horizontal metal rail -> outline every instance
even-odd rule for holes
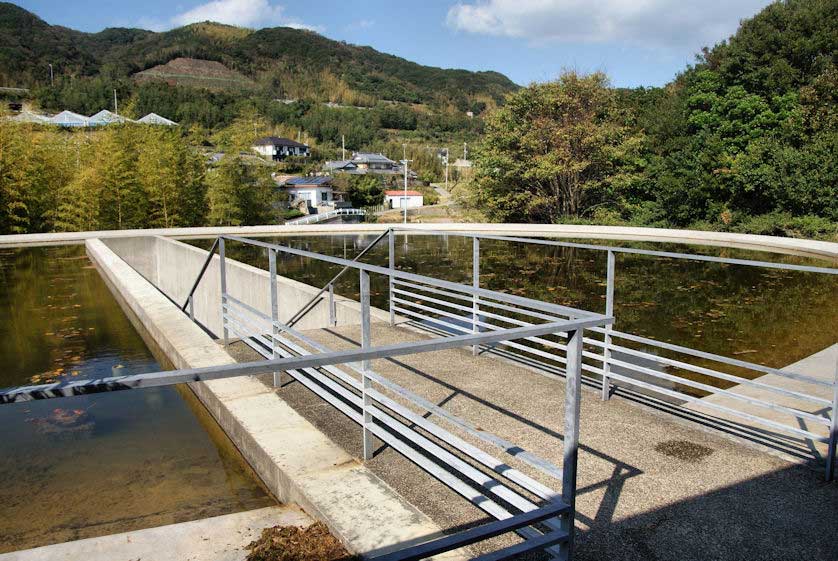
[[[797,419],[804,419],[823,426],[831,426],[831,418],[824,415],[818,415],[725,390],[678,376],[654,370],[622,360],[610,358],[611,366],[617,366],[655,378],[725,396],[731,399],[786,414]],[[822,442],[828,442],[828,438],[806,429],[781,423],[743,412],[734,408],[717,404],[692,395],[634,379],[624,374],[614,374],[610,378],[648,390],[652,390],[672,398],[703,405],[711,409],[780,430]],[[432,313],[460,321],[463,326],[397,306],[396,310],[402,314],[420,320],[436,322],[456,331],[467,333],[472,330],[465,326],[469,318],[394,297],[395,303],[411,306]],[[529,347],[513,341],[504,341],[497,344],[563,364],[565,359],[560,355],[543,349]],[[612,351],[629,351],[636,356],[650,360],[667,360],[662,357],[619,346],[611,346]],[[604,362],[605,356],[583,351],[584,357]],[[783,389],[773,386],[748,380],[759,387],[775,389],[780,393],[785,393]],[[832,402],[806,394],[799,394],[811,401],[823,401],[827,406]],[[503,328],[477,320],[481,327],[497,330]],[[599,369],[582,364],[583,370],[601,373]],[[548,343],[557,344],[545,340],[535,340],[540,344]],[[585,342],[602,343],[585,338]],[[531,341],[534,337],[520,338]],[[516,319],[514,323],[525,323]],[[708,375],[713,372],[708,369]]]
[[[346,388],[313,369],[297,370],[289,373],[317,395],[325,399],[353,420],[364,425],[361,415],[346,405],[364,409],[382,425],[364,426],[379,438],[493,517],[504,519],[514,516],[488,495],[494,495],[511,506],[524,512],[538,511],[539,507],[500,482],[477,469],[416,431],[413,427],[418,426],[432,436],[540,497],[562,506],[559,494],[422,417],[376,390],[366,388],[358,381],[331,367],[327,372],[335,376]],[[307,352],[304,348],[281,336],[276,340],[294,352]],[[374,381],[386,381],[384,377],[350,364],[351,368]],[[519,534],[528,539],[539,538],[541,534],[530,528],[519,528]],[[410,392],[391,383],[385,383],[384,388],[398,387],[397,396],[410,400]],[[364,404],[363,395],[406,420],[403,422],[374,404]],[[452,468],[472,484],[468,484],[448,473]],[[449,467],[443,468],[416,450],[420,450]],[[561,530],[556,522],[546,521],[547,528]],[[311,341],[295,332],[305,343]],[[349,389],[365,392],[360,396]],[[317,344],[321,352],[329,350]]]
[[[334,285],[351,267],[345,266],[326,284],[288,320],[287,324],[292,327],[303,318],[313,307],[324,293],[330,290]],[[389,231],[385,231],[369,244],[352,259],[353,262],[357,262],[377,245],[379,241],[383,239],[389,235]]]
[[[235,236],[220,236],[224,239],[275,250],[282,253],[287,253],[349,267],[372,274],[377,274],[403,280],[427,284],[437,287],[490,299],[543,311],[551,312],[576,318],[590,317],[595,318],[606,317],[597,313],[508,294],[429,277],[365,263],[336,257],[323,255],[303,250]]]
[[[540,509],[520,514],[506,519],[492,522],[432,541],[407,549],[388,554],[372,557],[370,561],[415,561],[473,544],[494,537],[502,535],[514,530],[540,522],[567,511],[569,507],[563,504],[548,504]]]
[[[170,371],[163,371],[95,379],[61,381],[48,384],[22,386],[0,390],[0,404],[20,401],[66,397],[90,393],[136,389],[243,376],[259,375],[285,370],[347,363],[436,351],[480,344],[488,344],[533,335],[543,335],[560,331],[571,331],[588,328],[610,322],[612,318],[601,317],[569,320],[495,332],[464,335],[361,349],[337,351],[315,355]]]
[[[362,209],[347,208],[345,209],[337,209],[323,213],[312,214],[299,218],[285,221],[285,225],[301,225],[321,222],[327,220],[341,216],[363,216],[367,213]]]
[[[394,231],[407,233],[466,237],[529,244],[576,248],[598,251],[640,255],[738,265],[838,275],[838,268],[788,264],[765,261],[708,256],[696,254],[650,250],[572,242],[565,242],[533,238],[493,235],[489,234],[416,229],[412,229],[408,227],[394,226]]]
[[[694,349],[631,334],[619,331],[611,330],[611,336],[651,346],[730,365],[787,378],[825,387],[832,387],[832,383],[824,380],[801,374],[762,365]],[[605,332],[594,327],[591,331],[599,333]]]
[[[838,447],[838,367],[833,381],[732,358],[614,330],[609,325],[588,330],[602,336],[602,340],[586,337],[583,342],[597,352],[583,351],[582,371],[598,376],[592,381],[601,385],[603,399],[610,398],[613,380],[620,381],[621,385],[682,403],[699,405],[717,414],[722,414],[809,440],[828,443],[826,458],[826,480],[832,480]],[[516,308],[500,306],[490,312],[485,310],[490,304],[478,296],[469,297],[457,292],[426,287],[420,283],[398,280],[393,283],[390,291],[394,309],[423,327],[465,333],[474,330],[497,329],[490,321],[518,325],[530,325],[529,318],[548,319],[549,315],[542,312],[525,313]],[[573,248],[606,252],[608,257],[606,276],[606,315],[613,315],[614,297],[615,254],[627,254],[834,275],[838,273],[836,268],[781,263],[602,245],[476,233],[435,231],[396,226],[395,231],[408,234],[456,236],[472,239],[474,244],[473,286],[479,286],[479,242],[484,239],[516,243]],[[768,374],[830,390],[831,396],[816,395],[798,388],[790,388],[696,364],[687,359],[659,355],[613,342],[620,339],[640,345],[726,365],[760,374]],[[552,366],[539,360],[562,364],[561,346],[541,337],[527,337],[524,341],[499,343],[510,355],[534,366],[552,371]],[[788,424],[744,410],[737,403],[789,416],[796,424]],[[679,386],[724,397],[726,405],[676,390]],[[822,407],[817,411],[809,411],[784,402],[775,402],[771,394]],[[730,383],[768,393],[755,397],[717,386]],[[682,373],[660,371],[664,369],[676,369],[707,377],[720,383],[705,383]],[[828,437],[809,429],[808,424],[827,427]],[[642,360],[663,366],[660,370],[644,365]],[[591,365],[590,361],[601,363],[601,368]],[[513,313],[506,318],[499,310]]]

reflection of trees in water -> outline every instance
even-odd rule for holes
[[[838,325],[838,279],[829,275],[620,254],[616,255],[616,329],[698,349],[773,366],[784,366],[834,343]],[[481,240],[481,283],[482,287],[590,310],[605,310],[606,253],[601,251],[490,240]],[[408,249],[405,253],[404,236],[396,237],[397,264],[399,269],[458,282],[471,283],[472,239],[456,236],[407,235]],[[645,243],[602,242],[605,244],[783,262],[825,265],[809,259],[729,249]],[[341,268],[298,257],[285,261],[282,274],[320,287]],[[375,237],[317,237],[279,239],[279,243],[290,245],[306,242],[308,250],[342,256],[344,238],[352,242],[351,258]],[[386,306],[386,279],[372,278],[373,305]],[[348,273],[338,286],[338,292],[350,297],[357,297],[357,274]],[[363,260],[380,265],[387,265],[386,239]]]
[[[67,376],[80,375],[79,367],[88,357],[90,349],[104,349],[125,356],[147,356],[147,351],[80,246],[4,250],[0,255],[0,306],[4,310],[0,317],[0,385],[13,385],[29,381],[44,382]]]

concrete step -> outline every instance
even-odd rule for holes
[[[260,535],[263,528],[278,526],[307,526],[313,523],[312,519],[296,506],[275,506],[194,521],[80,540],[14,552],[0,555],[0,561],[235,561],[244,561],[247,553],[245,547]]]

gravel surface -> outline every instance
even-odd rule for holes
[[[793,560],[838,560],[838,483],[824,484],[822,473],[671,419],[617,398],[604,403],[591,391],[582,394],[582,403],[577,506],[577,560]],[[472,357],[470,350],[459,349],[374,361],[372,369],[455,414],[561,466],[564,383],[489,356]],[[485,514],[391,449],[382,447],[366,466],[444,528],[456,529],[486,520]],[[318,428],[356,457],[361,455],[361,428],[295,381],[286,383],[279,394]],[[308,332],[311,337],[336,350],[357,347],[360,336],[357,326]],[[392,344],[422,337],[409,330],[373,324],[373,345]],[[531,469],[482,442],[480,447],[557,490],[561,483]],[[230,346],[238,360],[255,360],[254,353],[240,344]],[[511,536],[476,546],[480,552],[514,542]]]

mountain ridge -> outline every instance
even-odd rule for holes
[[[516,90],[518,86],[501,73],[494,71],[473,71],[425,66],[372,48],[333,40],[311,31],[280,27],[252,30],[211,22],[196,23],[163,32],[157,32],[134,28],[107,28],[95,33],[89,33],[47,23],[35,14],[11,3],[0,3],[0,81],[2,85],[28,87],[44,85],[49,81],[48,64],[52,64],[56,76],[65,79],[104,76],[112,78],[124,78],[182,57],[219,62],[279,95],[285,93],[282,82],[292,82],[302,76],[316,81],[318,74],[328,73],[348,88],[365,97],[415,103],[462,104],[477,101],[500,102],[506,93]]]

